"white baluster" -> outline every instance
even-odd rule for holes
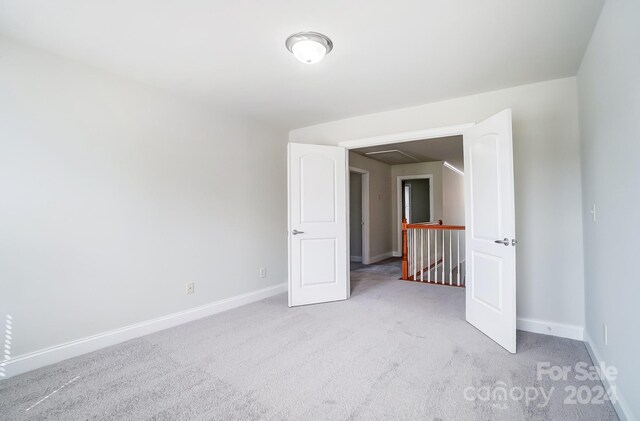
[[[449,251],[449,283],[451,286],[453,281],[452,272],[452,261],[453,263],[452,256],[452,232],[450,229],[449,234],[449,240],[450,244]]]
[[[412,230],[414,231],[413,240],[413,250],[414,256],[413,254],[414,266],[414,273],[413,280],[416,281],[417,279],[417,247],[416,243],[417,237],[417,230]]]
[[[427,249],[428,269],[428,282],[431,282],[431,264],[430,245],[430,239],[431,235],[430,231],[432,230],[427,230]]]
[[[408,228],[407,231],[407,258],[408,270],[407,277],[409,277],[411,272],[411,232]]]
[[[407,231],[408,256],[407,255],[408,263],[408,268],[409,272],[408,276],[410,276],[409,274],[413,272],[412,265],[412,257],[413,253],[412,240],[412,232],[409,228]]]
[[[438,234],[439,230],[434,230],[434,261],[434,282],[438,284]]]
[[[457,233],[457,281],[457,285],[460,286],[460,270],[461,272],[460,263],[460,230],[458,230]]]
[[[420,231],[420,251],[421,249],[420,255],[421,257],[420,262],[420,269],[421,267],[420,274],[420,282],[424,282],[423,276],[424,272],[424,234],[423,236],[424,231],[422,228]]]
[[[443,286],[445,283],[445,252],[446,254],[445,247],[445,233],[443,229],[442,234],[442,265],[441,269],[442,273],[441,279]]]

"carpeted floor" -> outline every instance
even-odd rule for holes
[[[518,336],[518,353],[512,356],[464,321],[464,289],[399,281],[398,264],[389,262],[371,267],[361,267],[352,272],[352,298],[347,301],[289,309],[285,293],[263,301],[95,352],[0,382],[0,420],[67,419],[322,420],[617,420],[612,404],[564,404],[564,400],[571,397],[564,387],[602,387],[598,381],[578,381],[571,372],[567,381],[552,381],[546,376],[536,378],[537,362],[573,367],[578,362],[592,363],[583,342],[521,332]],[[499,392],[501,387],[511,395],[501,401]],[[546,405],[540,388],[550,399]],[[519,392],[530,396],[528,403]],[[533,401],[534,390],[540,395]]]

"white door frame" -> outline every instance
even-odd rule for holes
[[[437,128],[433,128],[407,132],[400,132],[379,136],[342,141],[337,144],[348,149],[353,149],[366,147],[408,142],[414,141],[453,136],[462,135],[466,129],[475,126],[476,123],[461,124]]]
[[[350,166],[348,171],[360,174],[362,178],[362,192],[361,197],[362,203],[361,207],[362,213],[361,217],[362,225],[362,236],[361,240],[362,242],[362,264],[370,264],[370,233],[369,210],[369,171],[355,167]],[[349,207],[349,216],[351,211]],[[349,236],[349,244],[351,240]]]
[[[396,227],[398,240],[398,249],[394,251],[398,256],[402,256],[402,232],[401,228],[402,220],[402,181],[406,180],[425,179],[429,179],[430,207],[430,219],[433,220],[434,215],[433,174],[421,174],[419,175],[403,175],[397,176],[396,187],[397,219],[397,223]]]

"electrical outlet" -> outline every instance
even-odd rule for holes
[[[603,341],[605,345],[608,345],[608,329],[607,325],[603,323]]]
[[[193,294],[194,292],[194,282],[188,282],[186,285],[186,294]]]
[[[259,271],[259,277],[262,278],[266,278],[267,274],[266,276],[266,268],[260,268]]]
[[[595,203],[592,205],[592,209],[589,211],[592,215],[592,216],[594,223],[596,220],[596,207]]]

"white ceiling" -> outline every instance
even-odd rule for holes
[[[263,120],[279,127],[290,129],[332,120],[419,104],[538,81],[575,75],[604,0],[327,0],[323,1],[291,0],[0,0],[0,33],[107,70]],[[335,48],[321,63],[314,65],[299,64],[284,46],[286,36],[302,30],[323,32],[332,38]]]
[[[391,165],[407,164],[412,163],[438,161],[446,161],[458,169],[464,170],[463,147],[462,136],[447,137],[414,141],[387,145],[382,145],[356,149],[352,149],[351,151]],[[400,153],[396,152],[380,154],[366,154],[379,151],[400,151]]]

